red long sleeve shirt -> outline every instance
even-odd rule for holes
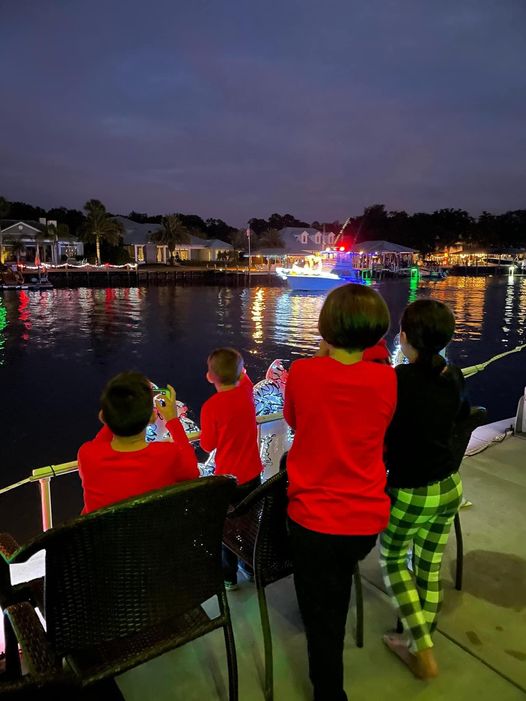
[[[122,500],[183,481],[198,478],[199,474],[195,452],[188,440],[179,419],[175,418],[165,424],[174,442],[154,442],[147,444],[145,448],[136,451],[126,452],[114,450],[111,445],[113,434],[107,426],[103,427],[94,439],[83,444],[78,451],[78,465],[84,493],[84,507],[81,513],[87,513]]]
[[[386,527],[389,517],[390,503],[385,491],[386,472],[383,460],[384,436],[396,406],[396,374],[390,366],[366,361],[345,365],[329,357],[315,357],[295,361],[291,367],[286,388],[284,412],[287,422],[296,432],[287,461],[289,481],[289,503],[288,512],[291,519],[304,527],[321,533],[345,535],[370,535],[378,533]]]
[[[246,374],[242,374],[239,384],[235,388],[217,393],[207,400],[202,407],[200,416],[201,428],[200,445],[206,452],[217,450],[215,458],[215,473],[236,476],[239,486],[257,477],[263,470],[257,442],[257,430],[255,409],[252,391],[252,383]]]

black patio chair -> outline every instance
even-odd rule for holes
[[[11,678],[20,673],[17,641],[21,648],[28,674],[26,678],[36,684],[55,684],[82,687],[110,678],[218,628],[223,628],[228,662],[230,701],[237,701],[238,693],[236,654],[229,609],[224,588],[221,561],[221,540],[226,511],[235,489],[235,481],[227,477],[212,477],[183,483],[109,506],[42,534],[5,560],[9,564],[22,562],[38,551],[45,550],[46,563],[44,609],[47,631],[43,627],[30,601],[16,601],[20,592],[3,591],[2,598],[8,604],[5,611],[7,673]],[[214,595],[219,601],[219,615],[211,619],[201,606]]]
[[[279,472],[253,491],[227,515],[223,536],[223,543],[244,562],[253,568],[258,600],[264,642],[265,664],[264,694],[267,701],[273,700],[273,662],[272,641],[265,587],[293,573],[287,526],[287,472],[282,468]],[[356,638],[358,647],[363,647],[363,604],[360,574],[358,567],[354,574],[357,614]]]

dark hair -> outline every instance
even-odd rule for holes
[[[450,308],[444,303],[430,299],[422,299],[414,302],[407,306],[402,315],[400,323],[401,330],[405,332],[409,344],[418,352],[417,363],[436,369],[439,373],[447,363],[438,353],[452,340],[455,327],[455,318]]]
[[[121,373],[110,380],[104,389],[101,398],[101,408],[104,421],[115,436],[126,437],[136,435],[146,428],[150,420],[153,409],[153,395],[151,385],[147,378],[139,372],[128,371]]]
[[[333,289],[327,297],[320,313],[318,326],[320,333],[324,340],[334,347],[349,350],[363,350],[376,344],[385,334],[389,328],[390,320],[389,310],[383,298],[371,288],[360,284],[349,283]]]
[[[209,371],[218,379],[221,384],[231,385],[237,383],[241,375],[244,364],[241,354],[236,350],[232,348],[220,348],[212,351],[208,357],[208,363]]]

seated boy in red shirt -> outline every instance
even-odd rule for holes
[[[212,352],[208,358],[207,380],[215,386],[217,393],[205,402],[201,411],[201,447],[209,453],[216,448],[215,465],[215,473],[221,475],[227,474],[235,476],[238,482],[235,504],[239,502],[250,492],[259,485],[263,468],[258,448],[256,418],[252,390],[252,383],[244,371],[243,358],[237,350],[230,348],[220,348]],[[223,546],[223,571],[226,588],[231,590],[237,588],[237,557],[227,548]]]
[[[159,398],[154,400],[154,392],[148,379],[139,372],[124,372],[114,377],[106,386],[101,397],[101,407],[99,418],[104,425],[95,438],[83,444],[78,453],[78,465],[84,493],[84,514],[127,498],[171,485],[177,482],[199,478],[196,455],[177,416],[175,389],[169,386],[170,394],[163,403]],[[156,420],[156,411],[164,419],[173,441],[146,443],[145,436],[147,426]]]

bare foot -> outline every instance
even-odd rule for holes
[[[408,644],[403,635],[390,633],[383,636],[383,640],[387,647],[403,661],[409,668],[414,675],[420,679],[429,679],[437,676],[438,672],[438,667],[431,648],[419,652],[415,654],[411,653],[409,649]]]

